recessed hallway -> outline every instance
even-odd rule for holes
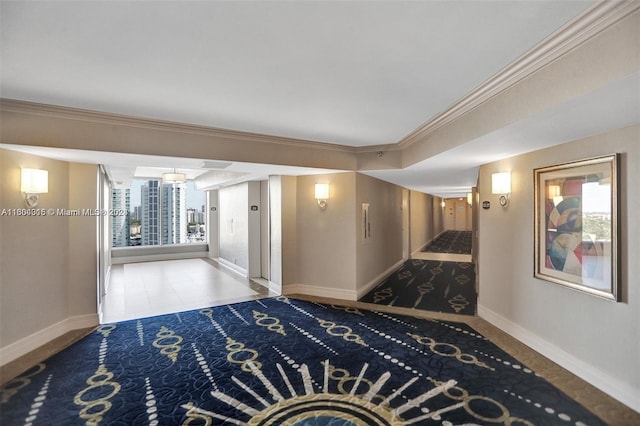
[[[133,263],[112,266],[107,293],[104,302],[101,323],[108,323],[128,320],[237,302],[256,299],[272,295],[267,288],[227,271],[208,259],[190,259]]]

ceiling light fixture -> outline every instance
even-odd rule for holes
[[[177,172],[175,168],[174,168],[172,172],[163,173],[162,176],[163,183],[181,183],[186,181],[187,179],[186,174]]]

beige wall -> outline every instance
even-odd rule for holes
[[[479,182],[480,202],[488,200],[492,203],[489,210],[479,209],[479,315],[498,326],[635,409],[640,411],[640,364],[637,359],[640,349],[640,267],[636,257],[640,250],[640,222],[637,215],[640,210],[640,193],[637,188],[640,177],[640,125],[485,165],[481,168]],[[533,169],[540,167],[609,154],[615,152],[622,153],[620,186],[621,254],[622,301],[617,303],[538,279],[533,277],[533,196]],[[498,205],[496,197],[491,195],[491,174],[498,171],[512,171],[512,192],[508,206],[505,210]]]
[[[92,314],[96,314],[97,298],[98,258],[98,240],[99,218],[91,216],[69,217],[69,244],[68,248],[69,268],[69,315],[74,316]],[[81,209],[95,208],[98,204],[98,166],[89,164],[69,163],[69,209]]]
[[[442,203],[445,199],[438,197],[434,197],[433,203],[432,207],[433,207],[433,239],[445,230],[444,221],[444,216],[445,212],[443,206],[442,208]]]
[[[356,223],[356,253],[357,257],[356,268],[356,288],[359,298],[380,282],[382,278],[388,276],[390,268],[397,268],[398,263],[402,261],[402,247],[403,243],[402,188],[398,186],[358,173],[356,177],[356,195],[355,199]],[[362,203],[369,203],[368,214],[368,223],[370,230],[368,238],[364,239],[364,231],[362,213]]]
[[[304,176],[299,176],[296,180],[296,215],[297,259],[284,258],[284,262],[296,261],[297,265],[297,279],[295,291],[312,292],[314,287],[333,292],[338,296],[354,295],[356,290],[356,227],[354,198],[355,200],[356,180],[355,173],[344,173]],[[315,198],[315,183],[329,183],[330,194],[326,209],[320,209]],[[292,291],[284,285],[283,291],[288,292]]]
[[[50,328],[72,317],[88,316],[88,321],[97,324],[96,294],[97,290],[97,230],[95,217],[66,217],[49,214],[37,217],[7,215],[0,215],[0,348],[4,349],[33,334],[48,329],[54,333],[65,330],[65,326]],[[41,195],[38,209],[48,209],[97,208],[97,166],[73,164],[0,149],[0,179],[2,190],[0,197],[0,209],[21,209],[25,207],[23,195],[20,191],[20,168],[27,167],[46,169],[49,173],[49,193]],[[9,361],[10,355],[3,353],[3,363]]]
[[[410,191],[410,216],[411,254],[422,251],[434,238],[434,211],[433,207],[434,201],[434,197],[426,194],[415,191]]]
[[[282,201],[272,197],[272,220],[277,220],[278,211],[273,210],[273,203],[282,208],[281,212],[282,218],[281,224],[283,233],[295,226],[295,252],[281,255],[283,269],[295,271],[295,280],[283,280],[283,293],[288,294],[301,293],[355,300],[386,277],[402,263],[403,234],[402,229],[402,187],[357,173],[347,172],[342,173],[302,176],[295,178],[295,196],[282,189]],[[314,197],[315,183],[328,183],[330,187],[330,197],[325,209],[320,209]],[[362,203],[369,203],[370,238],[365,239],[362,223]],[[280,178],[273,178],[269,181],[272,186],[271,193],[276,192]],[[272,256],[279,258],[277,239],[272,244]]]

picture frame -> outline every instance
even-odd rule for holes
[[[534,277],[614,301],[619,301],[619,267],[618,263],[619,243],[619,220],[618,175],[619,153],[605,156],[534,169]]]

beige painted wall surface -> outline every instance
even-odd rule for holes
[[[99,220],[97,216],[83,216],[79,217],[69,217],[69,244],[68,248],[69,262],[69,315],[73,316],[93,314],[97,312],[97,291],[98,255],[97,251],[98,243],[97,237]],[[69,209],[96,209],[98,205],[98,166],[89,164],[69,163]]]
[[[564,357],[570,359],[568,369],[577,368],[581,376],[636,409],[640,411],[640,364],[637,359],[640,349],[640,265],[637,261],[640,251],[640,222],[637,215],[640,210],[640,193],[636,184],[640,181],[640,125],[520,156],[483,166],[480,171],[480,203],[485,200],[492,201],[490,210],[479,209],[479,314],[516,334],[522,334],[543,347],[551,345],[547,355],[561,364]],[[546,166],[614,153],[622,153],[620,186],[621,254],[622,302],[616,303],[533,277],[534,248],[533,233],[533,169]],[[508,206],[505,210],[499,206],[496,197],[491,195],[491,172],[512,171],[512,192]]]
[[[303,176],[297,177],[297,246],[298,284],[319,287],[326,289],[336,289],[353,293],[356,289],[356,237],[355,186],[356,178],[354,172],[332,174]],[[325,209],[320,209],[315,198],[315,183],[329,183],[330,187],[329,199]],[[284,262],[290,262],[286,257]]]
[[[433,197],[429,195],[415,191],[410,192],[411,240],[411,253],[420,252],[433,238],[433,220],[434,220],[432,207]]]
[[[434,197],[433,203],[434,231],[434,238],[445,230],[444,221],[444,216],[445,212],[443,206],[442,208],[442,203],[445,199],[438,197]]]
[[[69,218],[51,215],[37,217],[2,215],[0,219],[0,347],[6,346],[67,318],[69,314],[69,251]],[[25,209],[24,197],[20,190],[20,169],[24,167],[46,169],[49,173],[49,193],[41,195],[38,208],[50,209],[69,208],[69,163],[62,162],[0,149],[0,184],[2,188],[0,199],[0,209]],[[93,284],[95,293],[95,276]]]
[[[270,237],[270,279],[275,290],[287,293],[287,287],[298,283],[297,216],[297,189],[297,178],[292,176],[269,176],[269,205],[270,213],[269,217]]]
[[[356,246],[357,259],[356,270],[356,291],[364,288],[374,280],[377,279],[391,267],[402,260],[402,246],[403,242],[402,225],[402,187],[358,173],[356,177],[356,233],[357,237]],[[370,232],[365,239],[362,212],[362,203],[368,203],[368,221]]]

